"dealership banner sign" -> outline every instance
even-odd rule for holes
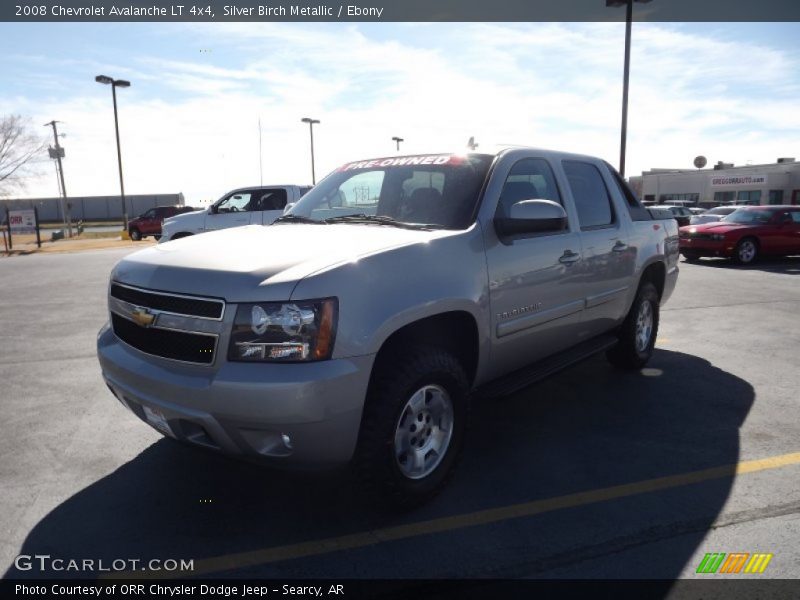
[[[766,175],[743,175],[741,176],[717,176],[711,178],[711,185],[714,186],[749,185],[762,185],[766,184]]]
[[[12,233],[15,234],[31,234],[36,232],[36,215],[34,209],[30,209],[26,210],[11,210],[8,214],[9,225]]]

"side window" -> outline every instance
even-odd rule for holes
[[[264,211],[279,210],[283,210],[287,203],[287,193],[285,189],[277,188],[276,189],[260,190],[257,193],[258,201],[256,210]]]
[[[499,200],[496,214],[507,218],[511,205],[522,200],[539,199],[551,200],[563,205],[551,167],[544,159],[536,158],[529,158],[521,160],[514,164],[504,184]]]
[[[563,161],[563,166],[575,202],[581,228],[583,229],[601,227],[611,225],[614,221],[614,215],[610,197],[599,170],[593,164],[576,161]]]
[[[790,214],[792,218],[795,223],[800,223],[800,211],[791,211]]]
[[[252,210],[251,206],[250,206],[252,195],[250,191],[242,191],[230,195],[217,205],[217,211],[220,213],[243,212]]]
[[[149,209],[149,210],[142,214],[142,218],[146,218],[149,219],[154,218],[156,215],[156,209]]]

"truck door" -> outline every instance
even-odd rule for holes
[[[258,190],[257,203],[258,210],[252,213],[251,223],[267,225],[272,223],[277,218],[282,215],[288,200],[286,188],[274,188]]]
[[[627,225],[627,210],[621,198],[615,203],[601,171],[606,166],[577,160],[565,160],[561,162],[568,182],[568,188],[577,212],[582,246],[584,275],[582,286],[585,303],[581,325],[581,337],[589,337],[609,331],[626,312],[628,295],[635,269],[635,249],[629,248],[629,235]]]
[[[581,250],[579,235],[571,218],[569,228],[561,232],[519,235],[511,239],[500,239],[490,222],[485,229],[493,344],[492,355],[492,374],[496,376],[513,370],[577,343],[580,314],[583,308]],[[528,199],[546,199],[564,204],[551,167],[544,158],[523,158],[513,164],[507,174],[497,203],[495,215],[507,215],[511,204]]]

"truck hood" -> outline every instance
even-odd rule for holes
[[[287,300],[298,281],[311,274],[362,258],[368,255],[408,245],[429,243],[433,239],[452,235],[456,232],[446,230],[432,231],[409,230],[388,226],[353,224],[316,225],[312,224],[286,224],[271,226],[253,225],[211,232],[159,244],[129,255],[118,263],[112,273],[112,280],[140,287],[184,294],[220,297],[230,302]]]
[[[202,229],[205,221],[205,217],[207,213],[207,209],[203,209],[199,210],[178,214],[168,218],[163,221],[163,226],[167,227],[179,225],[186,228],[187,231],[193,231],[198,229]]]

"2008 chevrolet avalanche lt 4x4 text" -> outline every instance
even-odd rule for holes
[[[164,434],[192,444],[291,466],[352,464],[367,484],[395,501],[410,504],[427,499],[443,485],[464,443],[467,402],[472,393],[505,394],[601,350],[615,366],[640,369],[652,355],[659,322],[659,307],[672,293],[678,274],[678,231],[674,219],[656,219],[638,202],[619,175],[606,162],[587,156],[515,147],[495,154],[442,154],[396,157],[348,163],[328,176],[272,225],[230,229],[162,244],[131,254],[113,268],[109,290],[110,321],[99,333],[97,349],[104,379],[121,403]]]

